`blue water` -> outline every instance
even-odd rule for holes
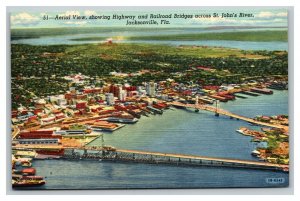
[[[227,29],[213,30],[191,29],[158,30],[153,31],[136,31],[108,32],[93,34],[78,34],[66,35],[50,36],[37,38],[16,40],[11,41],[12,44],[19,44],[42,45],[58,45],[63,44],[72,45],[79,44],[100,43],[105,42],[100,40],[90,41],[73,41],[72,39],[80,38],[97,37],[105,37],[109,38],[119,36],[132,36],[173,35],[179,34],[200,33],[211,32],[248,31],[244,29]],[[232,48],[236,48],[244,50],[267,50],[271,51],[276,50],[288,50],[288,43],[286,42],[270,41],[272,42],[262,42],[240,41],[216,40],[203,41],[199,40],[187,41],[176,41],[146,40],[142,40],[134,41],[121,39],[113,42],[122,43],[138,43],[161,44],[172,45],[176,46],[181,45],[189,45],[212,46]],[[253,31],[261,29],[250,29]]]
[[[186,188],[241,187],[274,187],[287,186],[289,178],[287,173],[269,171],[265,170],[256,170],[225,168],[199,167],[181,167],[173,166],[127,163],[104,162],[94,161],[78,161],[47,160],[43,161],[34,161],[33,165],[37,170],[38,175],[46,176],[47,184],[38,188],[45,189],[89,189],[112,188]],[[177,153],[193,154],[206,156],[230,158],[250,160],[257,160],[257,158],[252,157],[250,153],[259,144],[250,142],[251,138],[238,134],[235,130],[242,126],[246,126],[251,127],[245,122],[236,120],[232,120],[227,117],[215,117],[212,113],[201,111],[197,114],[191,110],[169,109],[162,115],[157,115],[149,117],[142,117],[137,124],[127,125],[125,127],[110,134],[104,134],[105,144],[114,146],[119,148]],[[221,103],[221,108],[243,115],[250,117],[260,114],[271,115],[284,114],[288,114],[288,91],[275,91],[274,95],[262,95],[258,97],[252,97],[250,96],[246,99],[239,99],[226,103]],[[268,184],[265,178],[284,178],[285,182],[282,184]],[[100,140],[93,142],[93,145],[100,144]],[[252,127],[257,129],[260,127]]]

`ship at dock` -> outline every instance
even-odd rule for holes
[[[120,123],[129,124],[133,124],[139,121],[138,120],[137,118],[123,118],[113,117],[109,117],[105,119],[106,121],[114,123]]]
[[[273,91],[269,89],[263,88],[251,88],[250,91],[253,92],[257,93],[270,95],[273,94]]]

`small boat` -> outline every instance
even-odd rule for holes
[[[251,155],[255,156],[259,156],[260,154],[260,152],[256,150],[255,150],[251,152]]]

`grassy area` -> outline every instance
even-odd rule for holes
[[[235,32],[213,33],[208,33],[194,34],[172,35],[149,36],[143,36],[131,37],[128,39],[133,40],[223,40],[244,41],[287,41],[287,31],[249,31],[243,32],[245,31],[241,32]]]
[[[163,41],[174,40],[188,41],[199,40],[221,40],[244,41],[256,41],[260,42],[267,41],[281,41],[285,42],[288,40],[288,36],[287,31],[242,31],[240,32],[233,32],[213,33],[209,33],[189,34],[167,35],[144,36],[136,36],[124,37],[125,40],[159,40]],[[106,37],[84,37],[86,38],[81,38],[73,39],[71,40],[78,41],[102,41],[108,38]],[[115,40],[119,39],[117,38],[119,37],[111,37]]]

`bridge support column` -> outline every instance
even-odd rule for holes
[[[215,116],[219,117],[219,113],[215,113]]]

